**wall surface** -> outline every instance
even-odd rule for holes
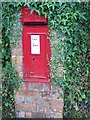
[[[41,83],[29,83],[28,85],[28,89],[25,84],[26,83],[22,83],[21,86],[21,90],[17,92],[15,96],[16,100],[16,111],[17,117],[35,118],[62,118],[63,108],[63,100],[60,96],[58,92],[58,90],[59,90],[61,89],[57,87],[53,87],[49,84]]]
[[[20,85],[20,90],[15,92],[15,98],[16,104],[15,102],[16,113],[17,117],[30,118],[62,118],[63,116],[63,98],[61,98],[59,93],[57,92],[62,90],[57,86],[54,86],[47,83],[37,83],[29,82],[28,85],[24,82]],[[21,13],[19,13],[17,14],[17,18],[14,22],[13,31],[14,29],[14,35],[12,37],[12,44],[11,42],[12,50],[12,60],[13,64],[16,68],[19,74],[19,76],[23,78],[23,70],[22,57],[23,59],[22,52],[22,41],[21,37],[22,35],[21,30],[22,32],[22,26],[20,20]],[[18,41],[17,42],[14,46],[16,47],[13,47],[14,40]]]

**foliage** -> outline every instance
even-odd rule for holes
[[[3,70],[2,79],[2,117],[5,118],[10,118],[15,117],[15,104],[14,106],[15,101],[14,94],[15,90],[18,90],[19,88],[19,83],[21,82],[21,78],[20,80],[18,73],[12,65],[11,59],[11,55],[10,40],[12,34],[11,30],[12,32],[11,28],[13,24],[14,23],[9,21],[12,21],[14,17],[13,15],[13,11],[12,6],[10,11],[10,8],[9,4],[5,3],[2,4],[2,69],[3,67],[2,72]]]
[[[88,3],[72,3],[52,2],[29,2],[31,3],[26,2],[22,3],[23,2],[13,2],[11,3],[3,3],[2,7],[3,9],[3,19],[2,23],[3,25],[3,34],[4,38],[2,39],[3,41],[3,64],[4,64],[10,61],[11,55],[10,55],[6,53],[10,53],[8,48],[10,48],[10,37],[9,39],[11,29],[10,28],[12,25],[12,20],[15,16],[15,15],[14,11],[22,8],[22,6],[27,6],[31,8],[31,13],[35,10],[40,15],[44,14],[48,19],[48,23],[50,28],[50,35],[51,47],[53,55],[51,58],[52,62],[51,64],[50,62],[51,70],[51,79],[56,82],[56,84],[60,86],[64,92],[64,116],[67,117],[87,117],[89,109],[89,98],[88,81],[90,77],[90,73],[89,72],[90,68],[89,64],[90,54],[90,47],[89,49],[90,41],[89,31],[90,29],[90,4]],[[63,76],[60,76],[58,72],[61,67],[63,68]],[[58,40],[58,42],[56,41],[55,43],[54,33],[56,33],[56,40]],[[79,114],[75,115],[77,114],[75,113],[81,113]],[[4,65],[7,66],[7,65],[8,64]],[[54,30],[55,32],[52,31]]]
[[[15,108],[15,104],[14,106],[15,101],[14,94],[16,89],[17,91],[19,88],[19,83],[21,82],[17,80],[19,80],[18,73],[14,68],[13,69],[9,63],[8,63],[3,71],[4,71],[4,73],[2,79],[2,114],[3,118],[10,118],[15,117],[15,110],[14,112]]]

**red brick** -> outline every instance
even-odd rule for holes
[[[54,113],[56,114],[52,114],[51,117],[52,118],[63,118],[63,117],[62,113]]]
[[[16,48],[12,50],[12,56],[22,56],[22,49],[16,49]]]
[[[46,118],[46,114],[41,112],[35,112],[37,113],[31,112],[26,112],[26,118]]]
[[[63,106],[63,102],[60,100],[51,100],[51,106]]]
[[[47,107],[45,107],[44,110],[44,112],[49,113],[53,112],[52,111],[52,109]]]
[[[28,118],[32,118],[32,112],[26,112],[26,116],[24,117]]]
[[[29,91],[25,90],[21,90],[17,92],[18,95],[22,95],[29,96],[36,96],[36,91]]]
[[[27,95],[27,91],[25,90],[20,90],[19,92],[18,90],[16,94],[18,95],[22,95],[26,96]]]
[[[21,112],[21,110],[26,111],[36,111],[36,107],[37,108],[35,105],[27,104],[16,104],[15,106],[16,110],[20,110]]]
[[[46,114],[41,112],[36,112],[38,113],[32,113],[32,118],[46,118]]]
[[[55,112],[62,113],[63,112],[63,108],[53,108],[54,113]]]
[[[45,83],[44,90],[45,91],[50,91],[51,89],[51,85],[49,83]]]
[[[28,96],[36,96],[36,91],[28,91]]]

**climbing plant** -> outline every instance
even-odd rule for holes
[[[11,56],[11,49],[10,44],[12,32],[11,31],[13,30],[11,30],[13,23],[13,19],[15,16],[13,10],[15,9],[14,6],[10,5],[10,3],[2,3],[2,72],[3,70],[2,77],[2,117],[5,118],[10,118],[15,117],[15,104],[14,106],[15,101],[14,94],[15,90],[18,90],[19,88],[19,83],[21,82],[21,78],[20,80],[18,73],[12,65]]]
[[[11,61],[10,41],[12,41],[11,37],[9,36],[14,33],[12,33],[11,26],[13,25],[13,21],[16,17],[16,11],[21,10],[22,6],[27,6],[31,9],[31,13],[35,10],[40,15],[44,14],[48,19],[48,24],[50,28],[50,35],[49,37],[51,45],[51,50],[52,54],[50,66],[51,68],[51,72],[50,74],[53,81],[62,88],[64,95],[64,117],[70,117],[74,118],[79,117],[88,117],[89,107],[89,85],[90,71],[89,73],[90,68],[89,64],[90,56],[90,33],[89,35],[90,27],[90,4],[89,2],[85,3],[80,3],[76,2],[72,3],[56,2],[5,2],[7,3],[2,3],[2,38],[3,54],[2,58],[3,68],[5,68],[4,74],[3,85],[4,87],[3,92],[4,100],[3,98],[4,107],[7,108],[7,106],[12,108],[12,103],[14,103],[14,101],[8,102],[13,98],[11,97],[10,96],[11,92],[10,92],[6,95],[7,91],[9,91],[10,90],[6,88],[10,88],[12,91],[18,83],[18,79],[17,81],[13,83],[13,79],[16,79],[18,75],[14,72],[12,77],[12,70],[10,74],[10,69],[12,68]],[[8,115],[7,109],[4,109],[5,114]],[[63,70],[63,73],[61,73],[60,68],[64,69]],[[12,113],[10,117],[14,117]],[[12,95],[13,97],[14,99],[14,95]],[[5,97],[8,96],[8,100],[7,97]]]

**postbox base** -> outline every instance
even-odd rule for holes
[[[43,83],[49,83],[50,85],[50,80],[46,79],[42,79],[36,78],[38,79],[34,78],[25,78],[25,81],[28,82],[36,82],[40,83],[38,82]]]

